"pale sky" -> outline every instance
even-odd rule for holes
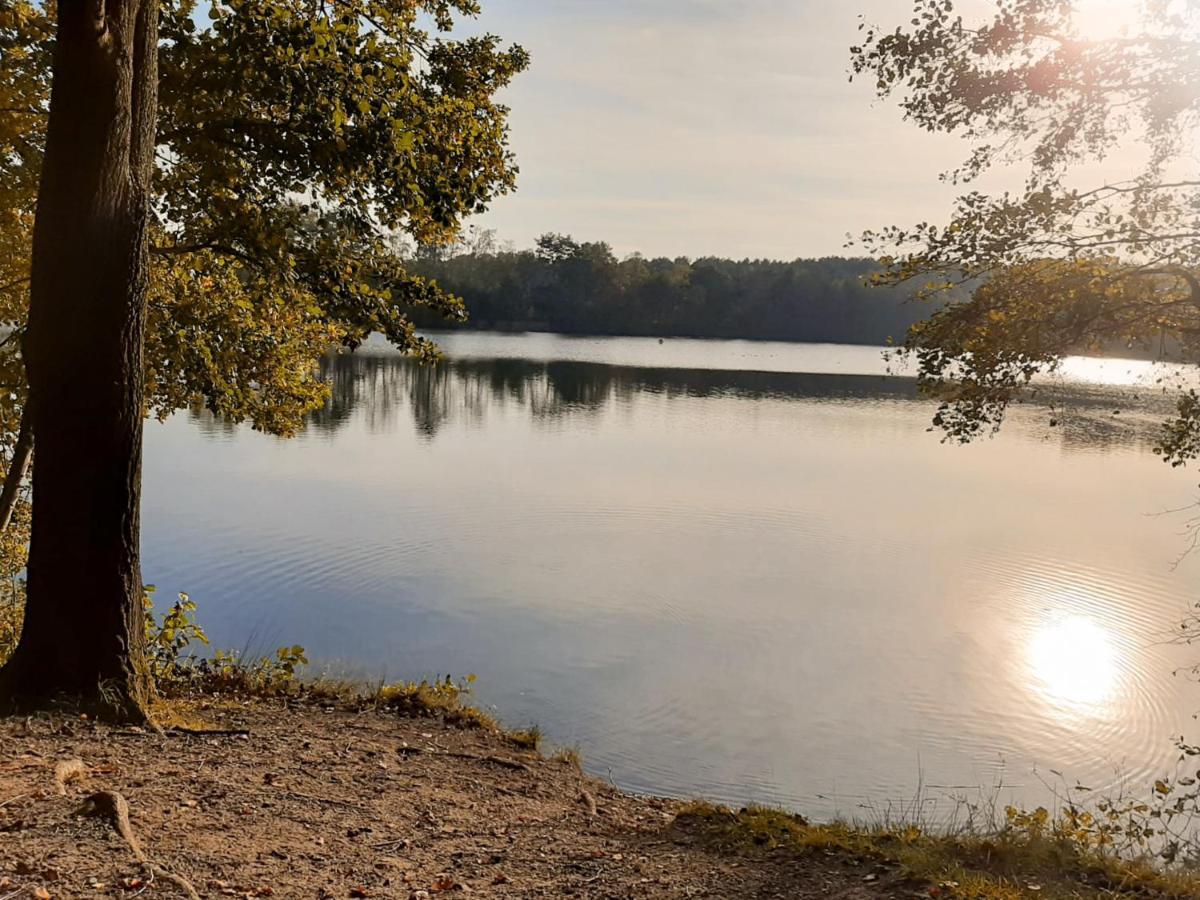
[[[796,257],[844,253],[845,234],[881,224],[944,218],[953,193],[936,179],[939,172],[961,160],[966,148],[956,139],[926,134],[903,122],[895,105],[876,102],[868,84],[848,82],[848,47],[857,40],[858,13],[894,26],[910,17],[911,0],[485,0],[480,26],[528,48],[534,64],[503,97],[512,108],[512,144],[522,171],[517,192],[496,202],[475,224],[496,229],[500,237],[525,247],[544,231],[572,233],[577,239],[608,240],[619,254]]]
[[[954,192],[936,176],[964,159],[968,148],[955,137],[928,134],[903,121],[895,103],[876,101],[869,83],[848,83],[849,47],[858,40],[858,15],[891,28],[911,18],[912,0],[483,0],[484,13],[477,26],[526,46],[534,64],[503,97],[512,108],[512,142],[521,170],[517,193],[501,199],[473,224],[496,229],[500,238],[525,247],[546,230],[569,233],[582,240],[608,240],[620,255],[636,250],[651,255],[796,257],[845,254],[845,235],[881,225],[945,220]],[[1130,11],[1137,0],[1077,0],[1095,25]],[[986,0],[961,0],[955,6],[968,19],[994,7]]]

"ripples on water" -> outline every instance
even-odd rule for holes
[[[328,665],[371,678],[478,673],[482,698],[514,726],[537,722],[556,742],[580,745],[591,770],[634,789],[788,804],[822,817],[910,798],[920,779],[935,792],[962,793],[1003,782],[1002,797],[1044,803],[1051,769],[1100,789],[1124,777],[1139,789],[1173,759],[1170,738],[1190,730],[1200,691],[1171,671],[1193,657],[1161,640],[1195,597],[1196,564],[1170,565],[1184,548],[1180,517],[1150,515],[1191,501],[1193,481],[1150,455],[1156,425],[1169,410],[1143,363],[1075,361],[1028,406],[1017,408],[1000,439],[949,448],[927,431],[931,408],[870,348],[458,334],[446,339],[449,362],[426,370],[373,348],[329,363],[334,398],[290,443],[187,414],[147,428],[144,555],[146,575],[164,590],[189,590],[219,645],[299,643]],[[1063,427],[1048,427],[1047,397],[1057,404]]]

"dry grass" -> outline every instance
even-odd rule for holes
[[[988,834],[937,835],[915,828],[866,828],[834,823],[814,826],[798,815],[762,807],[748,807],[737,812],[699,800],[680,810],[679,822],[699,832],[716,847],[729,852],[795,851],[800,854],[819,853],[875,860],[899,867],[904,876],[935,887],[933,893],[970,900],[1012,900],[1035,897],[1051,900],[1088,900],[1118,896],[1153,896],[1182,899],[1200,897],[1200,873],[1185,867],[1163,867],[1146,860],[1128,860],[1083,849],[1066,841],[1003,827]]]
[[[553,761],[573,768],[580,771],[583,769],[583,764],[581,752],[579,748],[575,746],[557,748],[550,758]]]

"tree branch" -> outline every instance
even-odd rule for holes
[[[4,532],[10,523],[19,491],[27,473],[32,458],[34,438],[26,407],[22,414],[19,435],[0,495],[0,533]]]
[[[154,255],[164,256],[181,255],[206,251],[232,256],[256,267],[260,267],[260,262],[253,256],[228,245],[215,242],[207,242],[195,244],[162,246],[152,246],[151,251]]]

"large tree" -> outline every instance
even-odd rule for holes
[[[1066,353],[1123,347],[1170,348],[1176,359],[1200,362],[1200,182],[1194,151],[1200,104],[1200,8],[1193,0],[1147,0],[1127,4],[1130,21],[1117,28],[1085,0],[999,0],[981,21],[963,20],[951,0],[916,0],[905,25],[891,30],[863,23],[864,40],[852,50],[853,71],[870,79],[881,97],[898,98],[905,117],[924,130],[961,135],[971,146],[963,165],[943,176],[963,189],[947,223],[885,228],[865,235],[865,244],[889,265],[881,280],[893,283],[916,280],[925,294],[936,294],[954,283],[975,287],[970,301],[949,305],[909,331],[905,348],[916,357],[921,385],[944,400],[935,421],[954,439],[966,440],[998,425],[1010,401],[1039,372],[1054,368]],[[1183,384],[1177,417],[1165,426],[1158,452],[1178,466],[1200,454],[1200,397]],[[1024,182],[989,194],[975,186],[989,172],[1002,181],[1017,171]]]
[[[332,346],[352,347],[379,331],[403,351],[428,357],[435,349],[415,334],[408,311],[422,305],[461,318],[461,303],[405,269],[393,249],[400,233],[428,243],[451,239],[463,218],[513,186],[516,170],[507,148],[507,111],[494,96],[528,62],[525,53],[488,35],[451,40],[457,20],[479,12],[475,0],[239,0],[211,6],[211,20],[198,22],[194,0],[60,0],[56,5],[17,0],[0,7],[0,252],[0,318],[14,337],[0,351],[0,371],[9,389],[0,401],[0,431],[15,448],[23,413],[36,441],[25,623],[17,649],[0,673],[0,699],[21,706],[67,692],[127,718],[145,716],[150,692],[142,656],[142,584],[137,560],[142,417],[194,405],[286,435],[326,396],[316,362]]]

